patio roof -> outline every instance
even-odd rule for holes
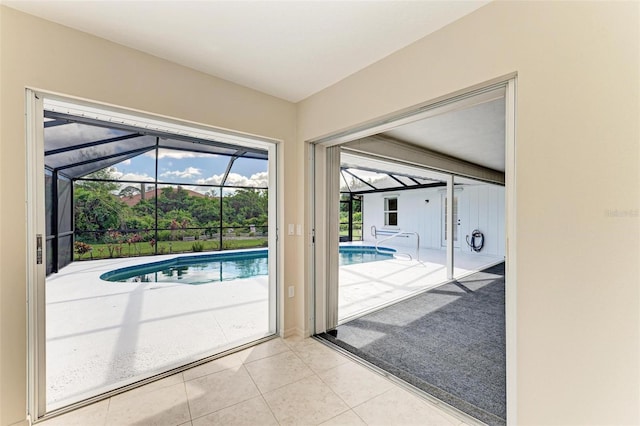
[[[112,122],[108,122],[51,111],[45,111],[44,131],[45,157],[45,166],[52,171],[60,173],[72,179],[76,179],[156,149],[167,149],[225,156],[229,157],[228,171],[237,157],[267,160],[268,156],[267,151],[258,148],[240,147],[218,141],[201,139],[186,135],[167,134],[161,131],[140,128]]]
[[[358,155],[351,154],[343,151],[341,155],[341,178],[340,193],[362,194],[433,187],[446,186],[446,175],[429,170]]]
[[[341,167],[341,186],[340,190],[342,193],[361,194],[399,190],[403,190],[433,187],[446,186],[446,183],[440,180],[380,171],[363,168]]]

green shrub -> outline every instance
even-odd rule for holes
[[[202,252],[204,248],[204,246],[202,242],[197,241],[193,243],[192,244],[192,251],[195,252]]]
[[[171,231],[167,230],[159,230],[158,233],[158,240],[161,241],[167,241],[171,240],[171,235],[172,237]]]

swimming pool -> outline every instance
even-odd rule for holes
[[[162,261],[148,263],[114,270],[101,274],[100,279],[112,282],[127,282],[131,283],[160,282],[181,283],[193,285],[207,284],[257,276],[263,276],[268,274],[268,253],[266,249],[237,252],[218,252],[210,254],[193,256],[184,256]],[[340,257],[340,266],[377,261],[393,258],[393,249],[381,249],[377,252],[375,247],[363,246],[344,246],[339,249]]]
[[[385,260],[392,259],[394,256],[395,249],[380,247],[377,251],[374,246],[341,246],[339,249],[339,265],[341,266]]]

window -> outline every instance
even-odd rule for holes
[[[398,202],[397,197],[389,197],[384,199],[384,222],[385,226],[398,226]]]

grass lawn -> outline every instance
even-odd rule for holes
[[[112,257],[130,257],[151,255],[155,254],[155,249],[147,242],[136,243],[129,245],[125,243],[118,245],[122,248],[118,250],[116,245],[112,245],[113,253],[111,257],[107,244],[91,244],[92,251],[81,256],[74,252],[74,260],[94,260]],[[159,254],[217,251],[219,250],[219,240],[211,240],[199,241],[159,241],[157,249]],[[223,250],[250,248],[258,248],[267,246],[267,237],[259,238],[233,239],[223,239]],[[197,250],[197,244],[202,244],[202,250]]]

